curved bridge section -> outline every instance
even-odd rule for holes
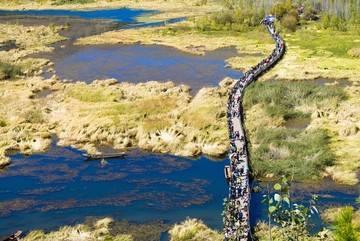
[[[242,98],[245,87],[273,66],[281,59],[285,51],[285,45],[283,40],[279,35],[275,28],[273,23],[275,19],[271,17],[267,17],[260,23],[265,25],[268,31],[276,43],[276,47],[270,55],[248,71],[244,75],[241,79],[237,81],[228,99],[228,108],[227,115],[230,144],[230,149],[229,153],[230,165],[225,167],[225,176],[229,184],[229,195],[226,201],[223,220],[224,222],[225,240],[247,241],[251,239],[249,206],[250,204],[250,194],[251,190],[249,184],[250,176],[249,155],[247,149],[247,143],[243,125],[242,104]]]

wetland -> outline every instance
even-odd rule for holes
[[[239,78],[244,66],[236,55],[260,60],[269,48],[267,40],[258,35],[265,43],[241,41],[243,36],[231,36],[215,41],[216,36],[199,33],[196,37],[179,23],[163,27],[140,29],[138,37],[133,37],[134,28],[124,29],[130,21],[136,27],[133,16],[122,21],[95,20],[73,17],[50,17],[55,26],[65,26],[70,22],[70,28],[60,28],[56,31],[67,39],[51,45],[51,52],[33,51],[26,57],[47,59],[43,72],[0,83],[3,109],[1,113],[2,135],[1,149],[12,162],[0,171],[0,205],[0,236],[6,236],[11,228],[28,230],[37,229],[53,230],[60,226],[80,224],[89,216],[106,217],[138,223],[161,220],[167,224],[183,221],[187,216],[199,218],[213,229],[221,230],[222,199],[228,194],[222,170],[228,161],[224,156],[228,149],[225,113],[228,92],[235,79]],[[293,168],[295,164],[277,170],[261,159],[293,161],[301,167],[302,159],[312,159],[320,150],[304,145],[309,139],[323,150],[321,164],[312,169],[317,171],[303,173],[310,182],[295,182],[296,200],[305,200],[315,193],[320,195],[319,203],[320,211],[330,206],[353,205],[358,195],[358,187],[335,183],[357,184],[359,164],[355,153],[347,155],[357,148],[359,132],[356,127],[358,106],[356,78],[352,75],[350,79],[319,79],[314,85],[287,83],[259,83],[250,89],[246,101],[246,126],[250,131],[251,148],[257,151],[253,158],[261,181],[257,182],[263,192],[253,194],[251,209],[252,224],[267,218],[266,208],[259,203],[268,184],[266,180]],[[99,145],[108,145],[119,150],[127,150],[127,158],[109,160],[107,165],[85,161],[82,156],[83,151],[97,153],[103,149]],[[12,24],[28,26],[46,23],[45,28],[52,29],[47,16],[16,17],[1,15],[0,20]],[[6,54],[25,47],[22,43],[10,41],[3,44],[0,50]],[[192,36],[195,44],[191,46],[181,42],[176,46],[166,43],[177,37],[183,41]],[[87,40],[81,37],[96,35],[96,45],[87,43],[82,46]],[[283,79],[289,76],[280,73],[276,78]],[[300,96],[293,97],[293,93],[308,93]],[[316,219],[317,227],[321,227],[321,219]],[[146,42],[149,36],[156,45]],[[277,98],[288,94],[286,101]],[[259,142],[265,135],[267,142]],[[208,47],[209,41],[217,47]],[[161,33],[157,40],[154,33]],[[113,43],[114,36],[121,36]],[[269,75],[276,76],[276,69]],[[257,30],[248,36],[256,36]],[[337,151],[340,145],[347,147]],[[16,114],[21,106],[21,115]],[[340,161],[349,157],[348,162]],[[349,168],[347,162],[354,164]],[[143,83],[149,80],[159,81]],[[13,148],[16,154],[10,152]]]

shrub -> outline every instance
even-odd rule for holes
[[[312,199],[310,199],[308,205],[293,203],[291,199],[290,191],[291,185],[290,179],[290,175],[282,175],[281,182],[275,184],[273,188],[276,192],[271,196],[269,192],[263,195],[264,199],[261,203],[267,204],[268,208],[268,212],[269,220],[268,224],[269,226],[270,235],[269,239],[272,240],[271,235],[271,219],[279,226],[278,232],[280,240],[307,240],[310,236],[308,230],[310,225],[309,225],[312,214],[318,214],[318,211],[315,205],[316,201],[318,198],[315,194]]]
[[[7,124],[5,120],[1,119],[0,120],[0,127],[4,127],[8,125]]]
[[[39,109],[33,109],[25,111],[24,116],[25,121],[28,123],[34,123],[32,124],[39,123],[43,123],[45,120],[42,111]]]
[[[360,233],[352,222],[353,218],[353,208],[348,206],[342,209],[337,217],[335,218],[334,223],[334,232],[335,240],[338,241],[355,241],[360,240]]]
[[[16,76],[17,75],[21,74],[21,69],[19,66],[12,64],[6,62],[0,61],[0,80],[3,80],[12,78]]]
[[[290,14],[285,14],[281,21],[281,24],[287,29],[291,31],[295,31],[296,29],[296,28],[298,21],[296,17],[294,15]]]

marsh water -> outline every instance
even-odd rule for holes
[[[52,230],[64,225],[71,225],[82,223],[87,216],[105,217],[110,216],[118,220],[123,219],[139,223],[154,220],[161,220],[170,224],[184,220],[186,217],[199,218],[211,227],[220,230],[222,226],[223,199],[228,195],[228,189],[223,174],[223,167],[229,163],[226,157],[215,161],[203,156],[196,159],[189,159],[167,155],[147,153],[136,149],[128,151],[126,157],[121,159],[109,159],[107,165],[101,165],[99,161],[87,161],[80,151],[67,147],[58,147],[54,136],[52,147],[47,152],[26,156],[14,153],[10,155],[12,161],[11,165],[0,171],[0,237],[4,237],[18,229],[26,230],[39,229]],[[139,82],[150,80],[171,81],[190,85],[195,91],[203,86],[214,86],[226,76],[237,78],[242,75],[238,71],[224,68],[226,59],[237,54],[234,49],[223,49],[201,56],[193,56],[168,47],[131,45],[127,46],[96,46],[76,47],[72,45],[76,38],[128,26],[128,20],[134,21],[135,15],[123,20],[110,21],[98,19],[96,13],[92,15],[97,20],[78,18],[83,16],[61,17],[40,16],[36,11],[32,16],[20,16],[6,15],[2,12],[0,16],[0,22],[12,21],[27,25],[50,23],[63,24],[71,21],[71,29],[62,31],[70,40],[55,44],[55,52],[38,55],[50,58],[55,64],[56,74],[62,78],[90,82],[97,78],[115,78],[120,81]],[[337,185],[328,179],[315,184],[294,183],[293,198],[302,203],[315,193],[320,195],[319,204],[320,209],[334,205],[353,204],[358,194],[357,187],[352,187]],[[266,207],[260,203],[262,196],[261,192],[252,194],[251,207],[251,224],[261,219],[266,219]],[[255,182],[265,191],[270,183]],[[45,98],[49,93],[44,91],[35,98]],[[321,219],[313,219],[319,226]],[[129,11],[133,13],[140,14],[145,12]]]
[[[123,45],[111,46],[102,45],[96,46],[74,47],[72,53],[61,57],[52,55],[48,57],[55,62],[56,75],[63,79],[67,79],[73,81],[83,81],[90,83],[96,79],[101,79],[114,78],[121,82],[126,82],[139,83],[154,80],[162,82],[171,81],[177,84],[185,84],[190,86],[195,93],[201,88],[205,86],[217,86],[220,81],[228,76],[232,78],[238,78],[242,74],[235,70],[228,68],[224,68],[226,59],[236,55],[236,51],[231,48],[222,49],[207,53],[205,56],[200,56],[187,54],[173,48],[162,46]]]

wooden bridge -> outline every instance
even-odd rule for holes
[[[250,172],[249,157],[247,149],[247,143],[243,123],[242,97],[244,92],[245,87],[255,80],[261,75],[273,66],[281,59],[285,51],[285,45],[283,40],[279,35],[274,26],[274,19],[271,17],[267,17],[260,22],[264,24],[274,40],[275,40],[276,46],[272,53],[266,58],[246,72],[241,79],[237,81],[228,99],[227,121],[229,131],[230,147],[229,155],[230,165],[225,167],[225,176],[229,184],[229,194],[225,207],[223,220],[224,224],[225,240],[247,241],[251,240],[250,223],[250,198],[251,190],[249,185],[250,181]]]

